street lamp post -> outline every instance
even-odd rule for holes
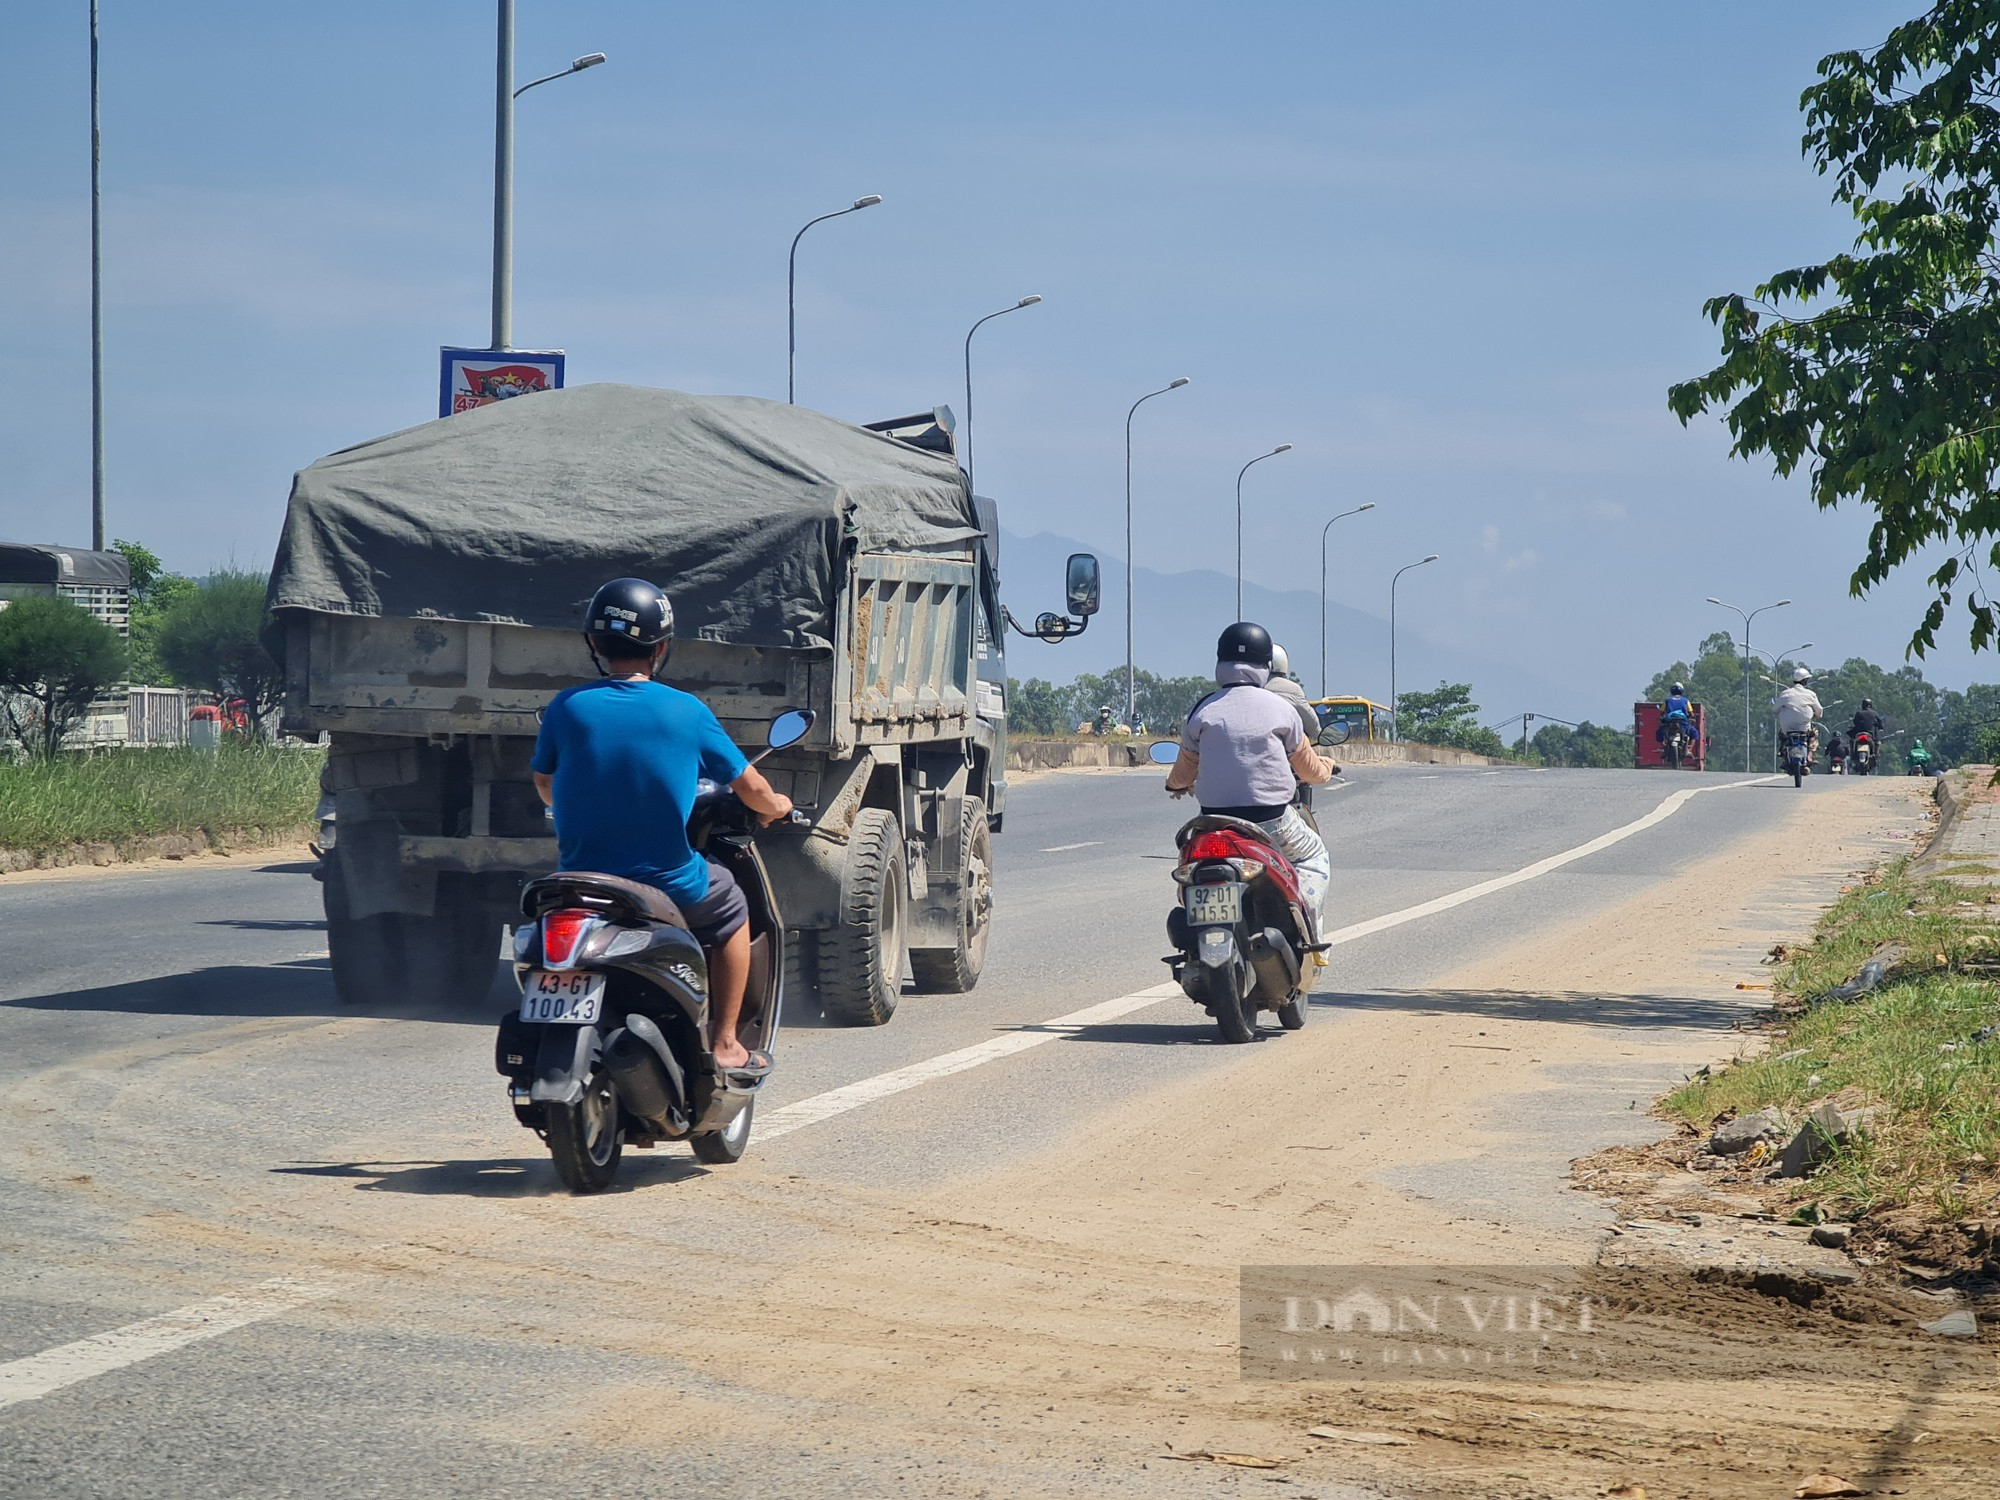
[[[512,299],[514,106],[520,95],[541,84],[600,65],[608,59],[600,52],[579,57],[568,67],[515,88],[514,81],[515,0],[498,0],[496,63],[496,129],[491,334],[490,348],[503,351],[512,347],[511,306]]]
[[[1330,530],[1333,524],[1340,519],[1374,509],[1376,504],[1369,502],[1349,511],[1343,512],[1331,518],[1323,527],[1322,538],[1322,565],[1320,599],[1320,640],[1322,664],[1321,683],[1321,698],[1328,696],[1328,652],[1327,637],[1328,581],[1327,547]]]
[[[99,96],[99,0],[91,0],[89,16],[89,68],[91,157],[90,190],[91,199],[90,262],[92,455],[92,522],[93,550],[103,551],[106,545],[101,267],[101,150]]]
[[[884,200],[880,194],[869,194],[856,199],[849,207],[819,216],[807,222],[793,238],[788,259],[788,404],[796,404],[795,380],[796,372],[796,255],[799,243],[806,231],[822,222],[880,204]]]
[[[1390,708],[1392,734],[1395,739],[1400,740],[1400,726],[1397,713],[1396,609],[1397,585],[1403,573],[1439,560],[1438,554],[1433,554],[1400,569],[1392,576],[1391,603],[1391,677]]]
[[[1015,304],[985,316],[975,322],[966,334],[964,356],[965,390],[965,436],[962,446],[969,490],[972,488],[973,475],[972,464],[972,422],[973,403],[970,355],[973,334],[986,322],[998,317],[1039,304],[1044,299],[1038,294],[1031,294],[1019,298]]]
[[[1125,615],[1127,699],[1125,724],[1131,726],[1135,711],[1135,686],[1133,597],[1134,583],[1132,483],[1132,421],[1140,405],[1156,396],[1187,386],[1191,378],[1178,376],[1167,386],[1143,395],[1134,402],[1128,411],[1125,435],[1125,552],[1126,570]]]
[[[1710,595],[1705,602],[1732,610],[1742,617],[1744,625],[1744,668],[1743,681],[1744,723],[1743,772],[1750,772],[1751,699],[1750,686],[1750,625],[1756,616],[1768,610],[1788,606],[1791,601],[1787,599],[1747,612]]]
[[[1246,463],[1239,472],[1236,484],[1236,618],[1241,621],[1243,613],[1242,600],[1243,582],[1242,515],[1242,480],[1250,467],[1257,463],[1291,450],[1292,444],[1287,442],[1280,444],[1268,453],[1262,454]]]

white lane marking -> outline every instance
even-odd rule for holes
[[[1182,994],[1179,985],[1169,982],[1092,1006],[954,1051],[815,1095],[786,1106],[755,1122],[754,1137],[762,1142],[823,1121],[875,1101],[1075,1033],[1088,1026],[1102,1024]]]
[[[262,1283],[248,1293],[223,1295],[0,1365],[0,1408],[43,1397],[62,1388],[286,1312],[332,1292],[335,1288],[280,1277]]]
[[[1090,847],[1096,847],[1101,845],[1104,841],[1086,841],[1041,849],[1036,852],[1044,853],[1067,852]]]
[[[1770,776],[1681,790],[1669,796],[1648,814],[1573,848],[1511,872],[1418,905],[1339,929],[1325,938],[1330,945],[1340,945],[1466,904],[1482,897],[1534,879],[1614,845],[1664,821],[1695,796],[1716,791],[1777,781],[1780,777]]]
[[[1122,1017],[1183,994],[1178,984],[1168,982],[803,1099],[774,1111],[754,1124],[755,1138],[764,1142],[922,1085]],[[1336,946],[1437,913],[1535,878],[1613,845],[1665,820],[1697,794],[1783,779],[1773,776],[1677,791],[1646,815],[1578,846],[1517,870],[1419,905],[1346,927],[1327,936],[1326,942]]]

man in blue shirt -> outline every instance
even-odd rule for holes
[[[769,1068],[769,1058],[746,1049],[735,1033],[749,973],[750,947],[745,896],[726,867],[703,859],[688,843],[687,826],[700,777],[725,784],[767,824],[787,816],[793,808],[745,758],[701,700],[652,679],[672,644],[672,608],[661,590],[641,579],[618,579],[596,593],[586,616],[585,641],[606,680],[562,691],[546,708],[531,765],[537,792],[555,812],[561,870],[593,870],[650,885],[670,896],[709,956],[711,1049],[720,1068]]]

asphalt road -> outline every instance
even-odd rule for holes
[[[0,882],[0,1404],[10,1362],[287,1274],[307,1277],[338,1249],[344,1285],[376,1274],[398,1290],[337,1321],[309,1305],[0,1408],[0,1489],[17,1496],[490,1495],[515,1486],[586,1493],[883,1494],[923,1488],[878,1452],[768,1452],[749,1469],[724,1436],[669,1463],[640,1449],[517,1436],[513,1419],[557,1390],[568,1394],[701,1380],[667,1350],[650,1359],[566,1342],[562,1298],[589,1292],[540,1277],[446,1306],[426,1302],[421,1243],[392,1214],[395,1197],[517,1199],[522,1235],[579,1233],[546,1217],[554,1176],[535,1138],[514,1124],[491,1064],[491,1015],[437,1015],[417,997],[387,997],[372,1017],[339,1008],[326,969],[317,887],[303,865]],[[997,848],[997,913],[985,980],[969,997],[908,996],[885,1029],[830,1030],[802,1012],[790,1018],[763,1112],[1162,983],[1171,835],[1184,813],[1146,772],[1048,775],[1016,789]],[[1124,1101],[1246,1058],[1179,996],[749,1148],[786,1194],[768,1222],[705,1214],[676,1201],[701,1170],[682,1152],[628,1153],[621,1191],[657,1201],[642,1230],[667,1298],[683,1276],[723,1280],[800,1251],[815,1185],[925,1186],[1089,1134]],[[1742,778],[1363,767],[1319,802],[1334,858],[1329,927],[1395,913],[1565,852],[1653,811],[1673,792]],[[1338,1025],[1343,1008],[1440,1007],[1430,981],[1528,934],[1620,902],[1842,783],[1731,788],[1693,797],[1660,824],[1550,873],[1340,946],[1316,996],[1314,1026]],[[1138,1494],[1213,1493],[1211,1481],[1153,1473]],[[1016,1463],[1009,1483],[1064,1483]],[[1696,1019],[1662,1002],[1660,1025]],[[507,1002],[498,965],[491,1012]]]

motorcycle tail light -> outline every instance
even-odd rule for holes
[[[545,913],[541,919],[543,962],[553,968],[567,967],[573,962],[577,949],[594,916],[590,911],[582,909],[561,909]]]
[[[1187,844],[1182,853],[1183,862],[1190,865],[1206,860],[1229,859],[1234,855],[1235,845],[1229,837],[1219,832],[1206,832],[1197,835]]]

